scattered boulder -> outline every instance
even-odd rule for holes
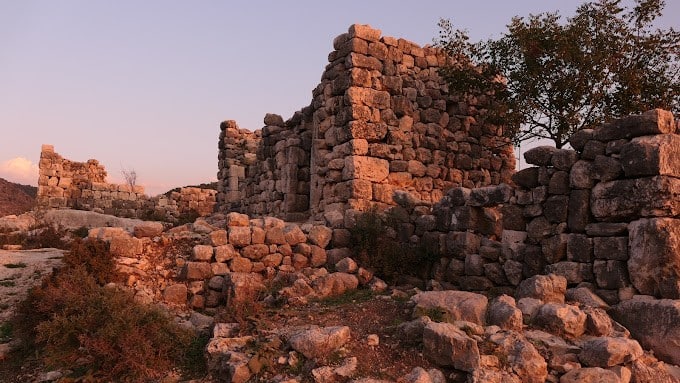
[[[552,274],[548,275],[536,275],[527,279],[526,279],[519,284],[516,294],[516,298],[519,299],[527,297],[538,299],[544,302],[564,303],[567,285],[567,281],[565,277]]]
[[[546,330],[557,335],[576,337],[581,336],[585,331],[586,314],[577,307],[572,305],[555,303],[548,303],[541,306],[532,321],[532,325]]]
[[[601,367],[606,368],[621,364],[628,363],[635,360],[643,354],[643,350],[637,341],[630,339],[622,338],[600,337],[581,343],[582,351],[579,355],[579,360],[585,365],[591,367]]]
[[[519,333],[512,331],[501,331],[490,336],[489,341],[496,345],[496,352],[507,357],[507,363],[509,368],[525,383],[545,383],[548,373],[546,360],[541,356],[532,343]]]
[[[292,335],[289,339],[290,346],[295,350],[303,354],[306,358],[313,359],[320,358],[325,356],[341,347],[350,340],[350,328],[346,326],[337,326],[320,328],[316,326],[310,329],[302,331]]]
[[[485,323],[488,301],[486,297],[480,294],[462,291],[445,290],[447,291],[432,291],[420,292],[412,297],[411,301],[414,305],[414,317],[425,315],[432,317],[437,316],[448,322],[453,322],[459,320],[465,320],[480,325]]]
[[[430,322],[425,327],[423,333],[423,338],[424,354],[434,362],[442,366],[451,366],[460,370],[471,372],[480,366],[480,354],[476,341],[467,335],[455,325],[448,323],[442,323]]]

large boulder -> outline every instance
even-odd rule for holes
[[[313,359],[320,358],[328,355],[332,352],[340,348],[350,340],[350,328],[346,326],[334,326],[321,328],[316,327],[293,334],[289,339],[290,346],[295,350],[303,354],[306,358]]]
[[[30,228],[35,226],[37,222],[36,219],[32,213],[26,213],[19,215],[11,215],[0,217],[0,229],[8,231],[28,231]]]
[[[536,275],[521,282],[517,289],[516,296],[517,299],[526,298],[526,297],[538,299],[544,302],[564,303],[564,299],[567,286],[567,281],[565,277],[553,274],[548,275]]]
[[[582,350],[579,356],[579,360],[585,365],[591,367],[601,367],[606,368],[621,364],[632,362],[643,354],[643,350],[638,342],[632,339],[623,338],[602,337],[589,340],[582,344]]]
[[[640,219],[629,224],[630,239],[629,250],[628,269],[631,282],[641,294],[658,296],[663,298],[680,299],[680,220],[669,218],[654,218],[652,219]]]
[[[356,290],[359,284],[359,280],[355,275],[346,273],[336,272],[318,278],[313,281],[312,286],[317,297],[322,298],[341,295],[349,291]]]
[[[591,210],[593,216],[602,221],[617,222],[644,217],[676,216],[680,213],[680,179],[668,176],[654,176],[643,178],[625,179],[599,183],[592,189]]]
[[[503,355],[507,356],[508,367],[525,383],[541,383],[545,382],[548,374],[547,365],[545,360],[531,342],[518,332],[512,331],[502,331],[489,336],[489,341],[497,346],[495,351]]]
[[[460,329],[455,325],[448,323],[429,322],[425,327],[423,333],[423,345],[425,355],[438,365],[445,366],[451,366],[457,369],[470,372],[479,367],[480,363],[480,356],[477,342]]]
[[[414,316],[419,316],[426,315],[431,317],[436,316],[440,316],[443,321],[452,322],[459,320],[467,321],[481,325],[485,324],[485,320],[488,304],[488,300],[484,295],[462,291],[445,290],[447,291],[432,291],[420,292],[412,297],[411,301],[414,305]]]
[[[537,327],[544,329],[554,334],[576,337],[580,336],[585,332],[586,314],[576,306],[565,304],[553,303],[549,303],[541,306],[533,319],[532,324]]]
[[[632,299],[622,302],[612,308],[610,315],[629,330],[633,338],[639,341],[643,348],[653,350],[658,359],[680,366],[680,301],[667,299],[656,300],[651,297],[636,296]]]

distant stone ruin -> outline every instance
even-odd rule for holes
[[[268,114],[264,119],[265,127],[254,132],[239,128],[235,121],[223,121],[219,140],[218,203],[220,212],[237,211],[255,216],[271,215],[292,221],[311,219],[336,227],[344,226],[345,213],[365,211],[375,206],[381,209],[394,205],[394,191],[406,191],[414,198],[431,204],[440,200],[449,188],[460,186],[471,188],[509,182],[516,165],[510,141],[502,135],[502,127],[484,122],[485,109],[490,101],[487,96],[465,97],[449,93],[446,83],[438,74],[438,69],[447,63],[447,56],[439,49],[419,46],[406,40],[382,36],[380,31],[361,25],[354,25],[333,41],[334,48],[319,85],[314,89],[312,102],[285,122],[279,115]]]
[[[182,189],[178,192],[172,192],[169,196],[163,195],[149,197],[144,192],[144,187],[139,185],[113,184],[106,182],[107,171],[97,160],[91,159],[86,162],[75,162],[64,158],[54,151],[53,145],[43,145],[39,165],[38,193],[36,206],[43,209],[58,208],[69,208],[94,211],[107,214],[124,217],[167,220],[173,221],[185,214],[208,215],[213,212],[216,201],[216,190],[191,187]]]

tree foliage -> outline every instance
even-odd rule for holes
[[[680,33],[672,29],[665,30],[654,28],[654,21],[661,15],[665,5],[663,0],[637,0],[632,8],[621,4],[621,0],[600,0],[580,5],[574,16],[565,20],[556,12],[513,18],[506,33],[501,38],[471,43],[466,31],[455,29],[449,20],[441,20],[438,44],[453,57],[451,64],[441,70],[441,74],[448,82],[452,91],[465,94],[494,94],[495,102],[489,111],[489,117],[505,124],[509,133],[516,143],[537,138],[552,139],[558,148],[564,146],[575,131],[602,123],[607,118],[613,118],[654,108],[663,108],[678,112],[680,108]]]

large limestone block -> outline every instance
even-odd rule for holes
[[[482,325],[484,324],[487,311],[488,300],[485,296],[471,292],[447,290],[445,291],[431,291],[421,292],[413,296],[411,300],[414,304],[414,314],[417,316],[427,315],[433,312],[441,313],[445,320],[450,322],[462,320]]]
[[[517,290],[516,295],[516,299],[527,298],[532,298],[539,299],[544,302],[564,303],[567,285],[567,281],[565,277],[553,274],[548,275],[535,275],[521,282]]]
[[[367,41],[375,42],[379,40],[381,35],[381,30],[377,29],[373,29],[370,25],[366,24],[354,24],[349,27],[348,32],[348,37],[351,38],[355,37],[363,39]]]
[[[622,302],[612,308],[610,315],[629,330],[633,338],[640,342],[643,348],[654,351],[655,356],[664,361],[680,366],[680,301],[667,299],[657,300],[647,296],[636,296],[632,299]]]
[[[332,352],[340,348],[350,340],[351,335],[350,328],[346,326],[334,326],[322,328],[316,327],[292,335],[289,340],[291,348],[301,353],[307,358],[312,359],[321,358],[327,356]]]
[[[471,372],[480,367],[480,356],[478,347],[476,341],[468,336],[455,325],[447,323],[442,323],[430,322],[425,327],[423,333],[423,338],[424,354],[434,362],[443,366],[452,366],[456,369]]]
[[[489,337],[489,342],[495,344],[497,352],[501,355],[507,356],[507,362],[511,370],[519,376],[521,382],[528,383],[541,383],[545,382],[548,375],[547,363],[533,344],[520,333],[513,331],[500,331]]]
[[[250,227],[242,226],[229,226],[228,229],[228,239],[230,244],[237,247],[243,247],[247,246],[251,244],[251,231]]]
[[[45,212],[43,219],[45,223],[71,230],[75,230],[84,227],[90,228],[101,227],[120,227],[132,233],[135,226],[141,225],[144,221],[138,219],[122,218],[104,214],[88,211],[65,209],[53,209]]]
[[[642,294],[658,296],[663,298],[680,299],[680,220],[668,218],[654,218],[637,220],[629,224],[629,251],[628,268],[630,280],[635,288]]]
[[[676,177],[680,177],[680,136],[673,134],[663,134],[661,135],[639,137],[634,139],[628,144],[624,145],[621,150],[621,163],[626,177],[635,177],[655,175],[667,175]]]
[[[639,343],[634,339],[607,337],[601,337],[586,341],[582,345],[582,350],[579,356],[579,360],[585,365],[591,367],[601,367],[605,368],[617,365],[631,362],[640,357],[644,353]]]
[[[364,156],[350,156],[345,158],[345,166],[343,169],[342,174],[343,180],[356,179],[361,179],[376,182],[381,182],[385,180],[389,174],[389,163],[387,160]]]
[[[593,134],[595,139],[602,141],[609,141],[634,137],[661,134],[670,134],[675,133],[676,129],[675,120],[671,112],[659,109],[655,109],[639,115],[634,115],[622,118],[607,124],[595,130]]]
[[[581,336],[585,331],[585,327],[587,315],[576,306],[567,304],[547,303],[540,307],[532,321],[532,325],[550,332],[557,335],[563,335],[577,337]]]
[[[680,214],[680,179],[666,176],[656,176],[645,178],[629,179],[598,183],[592,190],[591,203],[591,210],[594,216],[602,221],[617,222],[643,217],[674,216]]]

